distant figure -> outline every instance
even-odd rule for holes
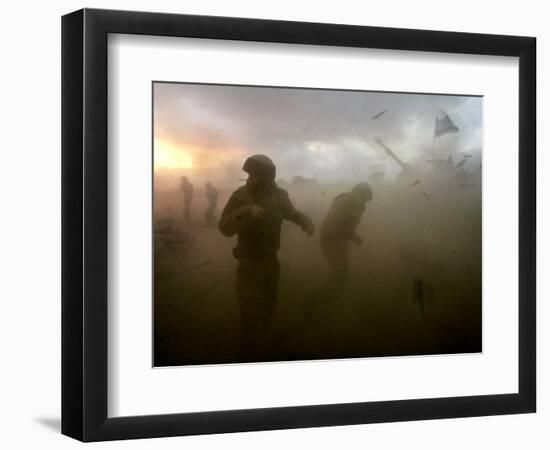
[[[323,222],[320,233],[321,246],[329,265],[329,287],[339,292],[345,285],[348,278],[348,255],[349,241],[358,246],[362,244],[362,238],[355,232],[365,210],[365,204],[371,200],[373,196],[371,188],[368,183],[363,182],[356,185],[351,192],[341,194],[335,198]]]
[[[194,187],[193,185],[186,176],[182,176],[180,180],[181,180],[180,191],[183,192],[183,211],[184,221],[188,224],[191,220],[191,205],[193,198]]]
[[[218,190],[209,182],[205,183],[206,195],[208,202],[208,206],[205,212],[205,218],[207,225],[215,225],[216,221],[214,214],[215,209],[217,205],[218,199]]]
[[[310,237],[314,232],[314,225],[309,217],[295,209],[286,191],[278,187],[275,182],[276,167],[268,157],[263,155],[255,155],[248,158],[242,168],[249,176],[245,185],[236,190],[229,199],[222,213],[218,226],[220,231],[227,237],[237,234],[238,238],[237,245],[233,252],[234,257],[238,260],[236,284],[236,296],[239,304],[240,316],[239,342],[242,353],[248,359],[261,357],[261,352],[276,306],[278,297],[279,265],[277,254],[280,247],[281,226],[284,219],[299,225]]]

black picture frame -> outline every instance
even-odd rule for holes
[[[62,433],[83,441],[92,441],[355,424],[536,412],[536,404],[536,38],[480,34],[235,18],[84,9],[62,17]],[[507,56],[519,57],[519,282],[518,300],[519,321],[519,392],[492,395],[284,407],[108,418],[107,298],[107,197],[107,37],[109,33],[202,38],[299,44]]]

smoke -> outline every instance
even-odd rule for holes
[[[234,295],[236,263],[232,251],[236,242],[205,222],[207,203],[204,182],[211,181],[220,193],[215,214],[219,217],[231,193],[243,183],[242,165],[246,157],[259,152],[271,156],[277,167],[277,184],[286,191],[296,208],[310,217],[318,231],[336,195],[350,191],[356,182],[369,180],[374,194],[356,230],[363,240],[361,247],[351,246],[349,254],[349,285],[336,299],[319,296],[328,270],[317,233],[309,239],[298,226],[285,221],[281,231],[279,300],[269,343],[261,360],[280,360],[474,352],[481,351],[481,184],[482,98],[474,97],[155,83],[154,137],[172,143],[191,155],[194,164],[189,169],[155,167],[155,231],[174,228],[174,235],[161,237],[162,247],[155,247],[155,337],[155,366],[234,362],[243,361],[238,348],[239,309]],[[183,197],[178,188],[180,175],[187,175],[195,187],[190,223],[183,223]],[[434,139],[435,115],[443,109],[461,131]],[[405,164],[405,171],[375,139],[379,137]]]
[[[321,249],[319,230],[335,197],[352,189],[352,183],[289,183],[285,187],[295,207],[311,218],[317,230],[311,238],[293,223],[284,221],[281,234],[279,298],[269,344],[260,357],[264,361],[477,352],[481,351],[481,193],[479,186],[462,187],[454,179],[423,176],[420,182],[386,181],[371,182],[374,196],[367,206],[356,233],[364,240],[360,247],[349,246],[349,284],[338,296],[323,297],[325,280],[328,276],[328,265]],[[184,253],[169,247],[155,251],[155,338],[155,366],[243,362],[238,344],[239,310],[235,294],[236,261],[232,255],[237,239],[224,237],[215,227],[207,227],[205,219],[207,201],[203,186],[195,182],[191,225],[182,222],[182,194],[176,190],[155,193],[155,230],[159,229],[163,219],[169,219],[192,238],[190,246]],[[220,189],[220,198],[215,213],[219,218],[232,189]]]
[[[179,146],[184,151],[191,153],[193,169],[200,177],[213,176],[210,169],[216,169],[220,173],[239,167],[247,156],[257,153],[269,155],[277,164],[278,177],[289,179],[297,175],[316,178],[322,181],[334,181],[335,173],[342,179],[356,179],[360,174],[364,177],[375,171],[383,171],[391,177],[398,173],[398,168],[373,141],[379,135],[406,162],[425,166],[427,159],[452,157],[457,160],[465,153],[474,154],[466,166],[474,168],[480,159],[481,145],[482,98],[459,96],[256,87],[215,85],[155,83],[154,90],[154,136]],[[433,139],[435,116],[440,109],[447,112],[460,129],[460,133]],[[223,173],[218,183],[230,182],[232,178]],[[371,118],[384,110],[388,111],[376,119]]]

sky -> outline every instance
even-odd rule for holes
[[[289,179],[298,175],[330,182],[342,179],[363,179],[374,172],[384,172],[389,178],[400,170],[375,141],[379,136],[403,161],[421,166],[429,159],[447,158],[450,154],[457,163],[462,157],[461,152],[472,154],[464,169],[474,169],[480,164],[482,139],[482,97],[289,88],[169,83],[155,82],[154,87],[154,151],[155,171],[182,170],[186,173],[200,172],[215,173],[219,179],[245,177],[240,169],[247,156],[259,153],[269,155],[277,166],[277,178]],[[434,139],[435,116],[443,110],[461,131]],[[377,118],[372,118],[384,110],[389,110]]]

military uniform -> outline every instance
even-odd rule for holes
[[[236,282],[236,296],[239,304],[240,316],[240,347],[247,357],[257,357],[265,340],[266,334],[275,310],[278,296],[279,264],[277,253],[280,247],[281,226],[284,219],[300,226],[311,235],[313,231],[313,224],[307,216],[294,208],[286,191],[277,187],[273,180],[258,188],[254,188],[248,185],[243,186],[233,193],[223,211],[218,225],[219,229],[227,237],[237,234],[238,241],[233,253],[238,262]],[[254,204],[264,209],[261,217],[253,217],[251,212]]]
[[[329,265],[330,274],[329,279],[329,284],[331,288],[340,289],[346,284],[349,274],[348,256],[349,242],[353,242],[357,244],[361,244],[361,238],[357,235],[356,230],[365,210],[365,203],[373,197],[369,187],[366,192],[361,192],[355,188],[350,192],[339,195],[335,198],[323,223],[320,232],[321,247]],[[360,185],[368,186],[365,182]]]

